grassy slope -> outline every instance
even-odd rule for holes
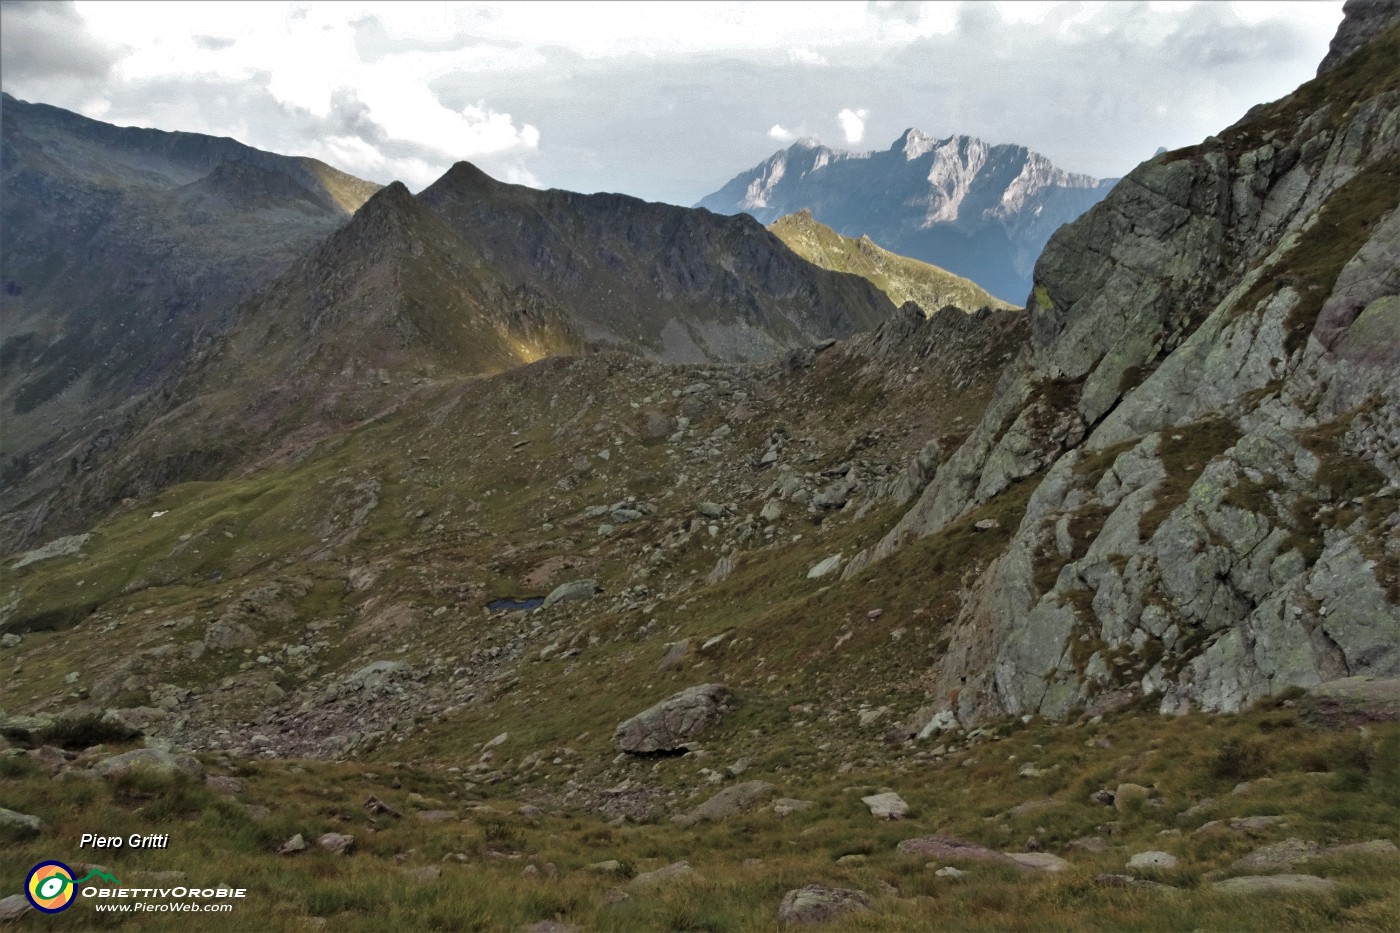
[[[666,370],[623,357],[546,362],[490,380],[449,380],[421,389],[401,413],[304,452],[297,461],[252,477],[177,487],[113,515],[82,554],[4,571],[27,611],[98,609],[75,629],[31,633],[5,659],[14,664],[0,702],[10,711],[72,706],[69,670],[91,686],[126,656],[198,640],[202,625],[250,587],[280,580],[295,586],[295,620],[261,632],[258,646],[169,665],[160,679],[209,694],[225,725],[241,732],[267,713],[258,692],[212,691],[224,678],[245,676],[253,654],[320,636],[330,644],[316,659],[331,674],[387,657],[422,667],[502,644],[532,621],[482,615],[488,597],[548,590],[522,581],[549,557],[573,558],[608,591],[589,605],[556,611],[514,664],[465,685],[478,697],[447,713],[425,708],[417,723],[349,763],[278,761],[212,752],[207,763],[246,782],[240,801],[269,807],[265,818],[182,782],[52,782],[27,759],[2,756],[7,806],[43,817],[50,831],[4,848],[0,876],[18,879],[37,858],[96,859],[74,845],[79,832],[172,832],[171,850],[97,857],[116,874],[181,869],[191,881],[247,884],[253,896],[231,916],[200,916],[201,929],[246,929],[251,922],[290,930],[319,915],[343,929],[505,929],[553,918],[604,930],[772,929],[783,892],[812,882],[863,888],[876,897],[876,913],[836,929],[925,929],[932,915],[952,929],[1389,929],[1399,918],[1400,861],[1348,859],[1304,867],[1342,882],[1335,894],[1238,902],[1210,891],[1206,877],[1262,843],[1297,836],[1326,844],[1398,835],[1400,803],[1391,784],[1400,732],[1392,723],[1360,731],[1282,706],[1235,717],[1164,718],[1129,710],[1098,724],[1007,723],[943,752],[882,742],[895,714],[925,701],[921,677],[938,655],[965,576],[1002,549],[1035,479],[845,584],[805,579],[812,563],[877,540],[896,516],[889,505],[816,523],[790,502],[774,539],[748,542],[732,577],[715,587],[698,584],[721,553],[704,532],[654,564],[646,558],[665,530],[687,524],[704,497],[755,510],[772,475],[707,465],[759,451],[780,426],[799,450],[824,451],[811,470],[851,457],[898,461],[926,437],[960,430],[984,403],[987,379],[961,395],[932,377],[907,396],[887,390],[888,375],[827,354],[801,376],[740,379],[760,417],[731,423],[726,457],[700,457],[637,433],[637,405],[679,410],[681,386],[738,372]],[[610,731],[619,720],[686,685],[725,680],[741,706],[691,757],[617,762]],[[975,865],[957,882],[894,850],[898,840],[938,830],[1015,852],[1032,836],[1074,864],[1063,876],[1027,876]],[[742,779],[764,779],[817,807],[785,819],[765,811],[686,831],[666,820],[718,788],[706,776],[743,756],[751,762]],[[1121,871],[1131,853],[1161,847],[1183,858],[1167,892],[1097,887],[1094,875]],[[687,858],[702,878],[607,904],[603,896],[627,876]],[[602,539],[582,508],[632,495],[655,502],[656,514]],[[623,781],[643,790],[653,815],[618,827],[584,805]],[[360,851],[343,862],[316,851],[290,860],[273,853],[288,836],[354,832]],[[1161,803],[1117,814],[1087,800],[1091,791],[1123,781],[1153,786]],[[1260,838],[1190,836],[1209,817],[1285,815]],[[377,598],[415,605],[421,621],[409,630],[364,629],[365,607]],[[915,808],[907,823],[873,822],[858,797],[890,787]],[[659,668],[671,642],[726,633],[728,641],[665,672]],[[881,425],[875,411],[912,430],[850,454],[844,442]],[[535,661],[542,646],[576,631],[589,635],[578,658]],[[1108,853],[1069,851],[1067,843],[1113,821]],[[651,598],[630,609],[614,599],[645,567]],[[325,678],[289,666],[281,686],[313,695]],[[361,593],[345,586],[347,566],[378,566],[379,580]],[[355,531],[358,488],[377,481],[379,502]],[[372,820],[360,806],[373,793],[408,815]],[[581,453],[594,465],[571,489],[555,484]],[[75,908],[53,924],[98,927],[106,918]],[[442,806],[461,818],[428,826],[411,812]],[[472,772],[487,741],[504,732],[488,773]],[[623,878],[583,871],[589,863],[617,858]],[[1240,779],[1275,777],[1246,796],[1228,793]],[[422,882],[399,870],[441,865],[442,877]],[[698,418],[693,438],[725,423],[716,411]],[[1177,815],[1209,796],[1220,801],[1186,822]],[[544,803],[544,818],[517,815],[521,802]],[[1006,815],[1013,805],[1050,800],[1033,813]],[[172,928],[176,917],[148,917],[141,927]],[[991,516],[1002,528],[978,533],[973,523]],[[1049,773],[1018,777],[1027,761]]]
[[[758,768],[752,776],[774,780],[784,794],[815,802],[812,809],[782,819],[766,809],[687,830],[666,822],[616,826],[562,807],[531,818],[515,811],[523,798],[507,787],[468,789],[459,776],[432,766],[392,762],[328,763],[207,759],[213,772],[234,774],[244,785],[236,802],[186,780],[52,781],[27,759],[0,758],[10,806],[41,816],[51,827],[40,840],[8,841],[0,855],[0,875],[15,880],[42,857],[97,861],[128,885],[143,884],[141,872],[182,871],[190,884],[246,886],[250,896],[230,914],[199,916],[200,930],[307,929],[311,917],[328,917],[335,929],[512,929],[548,919],[598,930],[773,930],[783,892],[812,882],[858,888],[875,895],[875,912],[828,927],[841,930],[962,930],[1388,930],[1400,923],[1400,857],[1334,857],[1297,868],[1339,881],[1331,894],[1239,898],[1212,891],[1211,879],[1240,874],[1231,863],[1263,844],[1294,836],[1326,844],[1397,835],[1400,801],[1391,777],[1400,763],[1400,725],[1363,729],[1316,722],[1291,701],[1245,715],[1158,720],[1126,712],[1098,723],[1005,725],[966,749],[923,764],[897,763],[892,752],[843,774]],[[1067,851],[1072,867],[1059,875],[1027,874],[966,861],[959,880],[933,874],[946,863],[898,853],[898,841],[935,831],[1015,852],[1033,835],[1048,851],[1063,851],[1072,838],[1101,835],[1110,845],[1103,853]],[[1093,880],[1099,873],[1121,873],[1130,854],[1151,849],[1172,852],[1182,863],[1152,876],[1173,891],[1102,887]],[[114,834],[170,832],[168,851],[78,851],[77,836],[95,829]],[[289,859],[274,852],[294,832],[312,840],[325,831],[354,834],[355,853],[342,859],[314,850]],[[1125,780],[1153,787],[1150,800],[1119,812],[1089,801],[1089,793]],[[858,797],[892,786],[913,808],[906,822],[873,821]],[[673,885],[627,889],[629,877],[685,858],[697,876]],[[1242,833],[1194,834],[1207,820],[1259,815],[1284,817],[1252,838]],[[81,904],[43,923],[56,929],[117,929],[118,922]],[[138,923],[140,929],[188,929],[189,917],[150,914]],[[405,814],[371,816],[361,806],[373,794]],[[452,810],[446,823],[425,824],[415,811]],[[694,769],[692,758],[657,762],[656,770]],[[621,863],[615,875],[586,869],[607,858]],[[1016,776],[1025,761],[1049,772],[1041,778]],[[442,876],[424,881],[408,872],[436,867]],[[632,896],[613,905],[607,892],[620,887]],[[267,816],[249,815],[242,803],[268,807]],[[1253,779],[1248,791],[1231,793],[1240,781]],[[1008,812],[1030,801],[1030,812]]]
[[[889,252],[866,237],[855,239],[841,235],[815,220],[809,211],[804,210],[778,219],[767,228],[802,257],[823,268],[862,275],[885,292],[898,306],[912,300],[930,314],[950,304],[969,312],[985,307],[1008,309],[1016,307],[992,296],[973,282],[933,265]]]

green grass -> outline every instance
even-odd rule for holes
[[[897,306],[914,300],[929,316],[949,304],[970,313],[986,306],[999,311],[1016,307],[991,295],[975,283],[936,266],[889,252],[864,236],[857,239],[843,236],[815,220],[809,211],[804,210],[778,219],[767,228],[804,259],[829,270],[861,275],[886,293]]]
[[[537,820],[515,814],[518,789],[506,784],[470,791],[438,764],[207,760],[215,771],[232,771],[244,785],[238,801],[219,796],[187,779],[134,778],[120,783],[49,777],[28,759],[3,757],[9,806],[43,818],[49,828],[37,839],[11,841],[0,853],[0,875],[16,879],[40,858],[98,862],[127,884],[139,883],[142,872],[182,871],[190,883],[246,886],[250,895],[232,914],[200,916],[200,929],[298,928],[322,916],[339,929],[513,929],[545,919],[608,930],[772,929],[783,893],[811,882],[858,888],[873,895],[876,912],[836,923],[836,930],[920,930],[936,915],[941,929],[1177,930],[1204,925],[1219,929],[1389,929],[1400,916],[1400,859],[1334,858],[1297,868],[1339,881],[1335,894],[1248,900],[1228,898],[1211,890],[1210,879],[1257,846],[1295,835],[1324,845],[1400,835],[1400,794],[1391,778],[1400,762],[1400,724],[1372,724],[1364,735],[1344,724],[1318,720],[1301,695],[1234,716],[1117,714],[1100,723],[1000,722],[993,741],[972,742],[937,761],[914,762],[903,749],[889,748],[849,774],[823,774],[761,766],[757,775],[778,783],[782,793],[814,801],[815,808],[783,818],[761,809],[726,822],[685,829],[665,821],[611,827],[586,811],[550,808]],[[1038,875],[968,862],[962,880],[938,878],[922,859],[897,853],[898,841],[936,831],[1015,852],[1030,838],[1072,862],[1064,875]],[[1150,848],[1177,854],[1182,866],[1155,877],[1176,890],[1146,893],[1094,885],[1097,873],[1121,873],[1130,854]],[[170,832],[167,850],[77,850],[77,835],[96,828],[107,834]],[[896,789],[914,808],[910,820],[894,823],[871,820],[858,797],[886,786]],[[1210,819],[1273,814],[1284,819],[1255,838],[1233,833],[1198,836],[1192,832]],[[1089,801],[1090,792],[1126,781],[1152,788],[1147,803],[1120,812]],[[690,879],[649,889],[628,887],[628,876],[685,859],[695,871]],[[45,922],[59,928],[115,928],[116,922],[81,905]],[[447,804],[461,819],[431,825],[415,818],[410,792]],[[314,838],[330,830],[356,836],[355,852],[340,859],[314,848]],[[1074,851],[1068,842],[1115,823],[1104,854]],[[359,806],[371,793],[403,812],[403,817],[371,816]],[[276,855],[277,846],[299,831],[313,848],[295,857]],[[188,929],[189,917],[152,914],[141,928]],[[618,876],[586,870],[606,858],[624,863]],[[1025,760],[1049,771],[1043,778],[1017,777]],[[1207,797],[1216,800],[1192,820],[1181,813]],[[442,875],[421,881],[407,872],[431,867]],[[247,812],[244,802],[269,807],[264,818]],[[610,905],[608,892],[619,887],[631,896]],[[1046,801],[1017,815],[1010,810],[1025,801]],[[1231,793],[1241,779],[1255,782],[1246,794]],[[837,865],[849,853],[865,856],[858,864]]]

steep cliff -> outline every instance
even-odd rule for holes
[[[1393,23],[1284,99],[1255,109],[1235,126],[1197,146],[1160,155],[1128,175],[1105,201],[1053,237],[1038,264],[1029,308],[1031,337],[982,420],[881,544],[849,565],[847,575],[999,496],[1032,487],[1024,517],[1004,553],[964,595],[946,656],[931,674],[933,702],[915,725],[944,709],[967,721],[1004,713],[1060,715],[1082,707],[1151,696],[1163,711],[1237,709],[1265,695],[1346,675],[1400,673],[1400,254],[1400,30]],[[1369,7],[1351,3],[1347,22]]]

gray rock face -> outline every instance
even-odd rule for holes
[[[635,888],[643,888],[669,884],[684,880],[695,880],[699,877],[687,861],[683,860],[654,870],[637,874],[631,881],[629,886]]]
[[[745,782],[726,788],[685,814],[676,816],[672,821],[684,826],[690,826],[702,822],[720,822],[751,809],[774,794],[777,787],[765,781],[756,780]]]
[[[904,840],[896,846],[901,853],[923,857],[930,860],[947,861],[967,860],[972,861],[983,861],[1012,866],[1028,871],[1033,869],[1000,852],[959,838],[941,834],[935,834]]]
[[[1048,873],[1059,873],[1071,868],[1071,863],[1064,859],[1051,853],[1040,852],[1014,853],[1004,853],[1010,858],[1022,865],[1040,871]]]
[[[25,895],[21,894],[15,894],[0,899],[0,923],[19,921],[33,909]]]
[[[1004,552],[982,569],[952,625],[950,645],[931,675],[931,695],[957,697],[944,710],[966,725],[1001,714],[1061,716],[1100,702],[1155,696],[1162,711],[1239,710],[1271,694],[1357,675],[1382,679],[1400,676],[1400,534],[1400,361],[1400,200],[1393,179],[1400,107],[1374,83],[1322,84],[1337,100],[1269,104],[1202,146],[1158,156],[1130,173],[1104,201],[1054,235],[1039,261],[1029,307],[1031,339],[970,436],[946,458],[896,527],[867,556],[878,561],[917,536],[940,532],[981,505],[1020,489],[1025,511]],[[1355,3],[1337,41],[1354,52],[1370,29],[1356,23],[1370,7]],[[1358,233],[1340,240],[1325,232],[1345,217]],[[1307,263],[1324,252],[1331,257],[1325,271]]]
[[[1265,876],[1246,876],[1215,882],[1212,887],[1217,891],[1231,894],[1256,895],[1299,893],[1328,893],[1337,887],[1337,882],[1316,876],[1299,874],[1278,874]]]
[[[811,801],[793,798],[779,798],[773,802],[772,809],[779,817],[785,817],[794,813],[801,812],[811,809],[815,804]]]
[[[614,735],[623,751],[638,754],[677,750],[709,729],[732,709],[732,697],[728,688],[719,684],[705,684],[686,689],[619,724]]]
[[[1231,866],[1232,871],[1278,871],[1288,869],[1319,854],[1321,847],[1315,842],[1291,837],[1280,842],[1262,847],[1234,862]]]
[[[93,771],[102,777],[110,779],[117,778],[138,770],[147,771],[167,777],[185,773],[202,782],[206,776],[202,765],[193,757],[186,755],[178,756],[160,748],[144,748],[110,757],[94,766]]]
[[[326,833],[317,838],[317,845],[334,855],[344,856],[349,854],[353,848],[355,841],[354,836],[345,834],[333,833]]]
[[[1371,39],[1400,22],[1400,7],[1389,0],[1346,0],[1344,20],[1330,44],[1329,51],[1316,72],[1320,75],[1335,68],[1347,58],[1365,46]]]
[[[836,888],[820,885],[809,885],[802,888],[787,891],[779,908],[778,917],[781,926],[795,926],[827,923],[853,913],[868,912],[872,910],[871,897],[861,890]]]
[[[1178,864],[1178,859],[1169,853],[1161,851],[1147,851],[1137,853],[1130,858],[1126,867],[1133,870],[1161,870],[1175,868]]]
[[[554,589],[544,600],[543,608],[549,608],[562,601],[591,599],[598,590],[597,582],[593,579],[583,579],[563,584]]]
[[[302,834],[298,833],[289,838],[278,850],[279,854],[286,855],[292,855],[306,850],[308,846]]]
[[[873,816],[878,819],[893,820],[903,819],[909,812],[909,806],[897,793],[891,792],[862,797],[862,803],[866,804]]]
[[[60,557],[70,556],[79,552],[90,538],[90,533],[61,537],[54,540],[39,548],[18,555],[18,559],[11,565],[11,570],[17,570],[39,561]]]
[[[28,838],[39,835],[43,831],[44,825],[39,818],[0,807],[0,834],[16,839]]]

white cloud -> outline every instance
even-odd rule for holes
[[[587,191],[610,190],[687,204],[817,126],[833,145],[860,148],[891,140],[906,127],[1032,146],[1068,169],[1104,176],[1120,174],[1157,148],[1191,143],[1237,120],[1251,105],[1281,96],[1312,75],[1341,16],[1341,2],[951,3],[825,2],[794,12],[792,4],[711,2],[550,4],[546,3],[207,2],[183,4],[80,2],[0,3],[4,90],[120,124],[233,136],[262,149],[317,156],[375,181],[426,185],[458,159],[469,159],[496,177]],[[774,113],[789,121],[761,130]]]
[[[865,109],[853,110],[847,107],[838,113],[837,118],[847,144],[857,144],[863,139],[865,131],[865,123],[869,111]]]

